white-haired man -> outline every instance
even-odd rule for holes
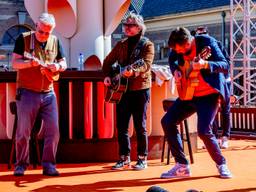
[[[59,40],[52,33],[55,26],[55,20],[53,15],[46,13],[42,13],[39,18],[36,24],[36,30],[24,33],[23,33],[17,38],[12,58],[12,65],[15,70],[17,70],[17,94],[16,98],[18,119],[16,135],[16,161],[14,173],[15,176],[23,176],[26,169],[29,164],[29,139],[36,117],[40,116],[43,123],[42,131],[44,139],[44,149],[42,159],[43,175],[56,176],[60,174],[56,169],[55,164],[57,147],[59,139],[58,114],[56,96],[53,87],[53,81],[58,80],[59,72],[65,70],[67,66],[63,50]]]
[[[107,86],[111,86],[111,81],[112,65],[117,62],[121,67],[127,69],[122,72],[124,79],[127,79],[128,83],[127,91],[122,95],[121,99],[116,106],[116,114],[119,149],[119,155],[120,159],[118,161],[111,169],[121,169],[130,167],[130,151],[131,151],[129,135],[128,134],[129,121],[132,115],[137,138],[137,157],[138,155],[137,163],[132,167],[136,170],[144,170],[147,166],[148,142],[146,124],[146,112],[150,97],[151,77],[151,67],[154,56],[154,44],[147,38],[144,35],[146,28],[142,17],[134,13],[131,13],[123,22],[124,33],[126,37],[117,43],[110,53],[105,59],[103,65],[103,71],[105,76],[104,83]],[[126,67],[130,65],[130,66],[138,60],[142,60],[141,66],[135,70],[134,67]]]

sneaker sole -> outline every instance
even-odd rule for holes
[[[112,167],[111,169],[114,170],[121,170],[130,169],[131,167],[131,165],[127,165],[119,168]]]
[[[220,174],[220,178],[225,179],[231,179],[232,177],[232,175],[228,176],[221,176]]]
[[[24,176],[24,172],[23,174],[15,174],[14,172],[14,176],[21,177],[19,176]]]
[[[48,176],[59,176],[61,174],[57,173],[51,174],[44,172],[43,171],[43,175]]]
[[[138,171],[143,170],[147,168],[147,166],[143,167],[145,168],[141,168],[133,167],[133,170]]]
[[[181,176],[162,176],[159,178],[164,179],[177,178],[184,178],[191,177],[191,175],[185,175]]]

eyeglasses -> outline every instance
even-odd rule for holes
[[[124,23],[123,26],[126,27],[135,27],[139,25],[135,24]]]
[[[37,31],[42,35],[44,35],[49,36],[50,34],[50,32],[45,32],[39,29]]]

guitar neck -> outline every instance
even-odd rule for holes
[[[136,71],[142,67],[143,65],[144,67],[144,60],[142,59],[138,59],[140,60],[137,60],[133,63],[127,66],[126,65],[126,69],[130,69],[129,70],[131,69],[135,71]]]

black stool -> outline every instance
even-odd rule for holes
[[[184,121],[180,123],[180,133],[183,145],[183,150],[184,148],[184,142],[187,142],[187,145],[190,158],[190,163],[193,164],[194,162],[193,154],[192,149],[189,132],[188,127],[188,123],[186,118]],[[166,136],[164,136],[163,143],[162,151],[161,162],[165,161],[164,160],[165,145],[167,144],[168,145],[167,154],[167,164],[169,164],[170,160],[170,146],[168,144]],[[172,106],[176,99],[168,98],[163,100],[163,108],[165,112],[169,109],[168,108]],[[185,127],[185,132],[186,138],[184,138],[184,129]]]
[[[37,162],[39,166],[41,164],[39,144],[38,141],[38,131],[40,130],[41,126],[41,118],[38,116],[36,119],[35,123],[31,132],[30,147],[31,150],[30,151],[31,162],[33,162],[33,168],[36,168],[37,164]],[[11,169],[11,166],[13,162],[15,149],[15,141],[17,126],[17,122],[18,118],[17,113],[17,108],[15,100],[9,103],[11,113],[15,115],[14,123],[13,128],[12,137],[11,141],[12,141],[11,149],[8,166],[8,169]],[[36,153],[36,157],[35,155],[32,155]]]

